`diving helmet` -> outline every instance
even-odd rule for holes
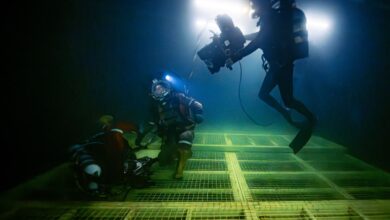
[[[154,99],[158,101],[163,101],[167,99],[170,95],[172,90],[171,85],[168,81],[163,80],[159,80],[155,79],[153,82],[151,89],[151,95],[153,98]]]

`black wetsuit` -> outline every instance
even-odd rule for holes
[[[294,9],[276,10],[271,10],[263,16],[259,22],[261,29],[254,40],[250,42],[247,46],[234,55],[231,59],[235,62],[250,54],[258,49],[262,49],[264,58],[263,62],[267,62],[266,75],[259,92],[259,96],[262,100],[282,114],[290,123],[293,123],[290,115],[287,110],[278,103],[269,93],[278,85],[281,96],[286,107],[294,109],[303,115],[314,125],[315,118],[313,114],[307,109],[303,103],[295,99],[293,93],[294,43],[293,30],[292,32],[293,24],[292,13],[304,13],[300,10],[295,8]]]

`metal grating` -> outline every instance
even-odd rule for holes
[[[186,173],[182,181],[173,180],[172,178],[158,179],[160,180],[154,179],[155,183],[154,188],[163,188],[192,189],[230,189],[231,187],[230,179],[228,174],[212,174],[204,173],[206,174],[190,173]]]
[[[231,140],[233,145],[252,145],[251,141],[250,140],[247,136],[241,135],[229,135],[229,136]]]
[[[297,156],[303,160],[306,161],[311,162],[309,161],[318,162],[322,162],[337,161],[341,161],[345,162],[346,161],[350,161],[350,158],[343,154],[339,153],[299,153]]]
[[[237,152],[236,155],[238,160],[247,160],[266,161],[295,161],[295,159],[288,153],[251,153],[241,152]]]
[[[186,170],[191,171],[202,171],[206,170],[215,171],[225,171],[227,170],[227,166],[225,161],[204,161],[190,160],[187,162],[186,169]]]
[[[225,136],[223,135],[203,135],[202,138],[203,138],[203,142],[200,144],[209,145],[226,145]]]
[[[300,188],[329,188],[329,185],[313,174],[256,174],[244,175],[249,188],[253,189],[260,188]]]
[[[171,178],[176,164],[164,167],[153,167],[154,173],[152,177],[155,185],[145,189],[132,189],[125,195],[119,197],[126,202],[84,202],[60,204],[38,201],[35,208],[18,208],[16,212],[10,212],[0,215],[0,219],[11,216],[3,219],[142,219],[386,219],[390,219],[390,179],[389,175],[374,168],[335,149],[342,149],[342,147],[325,139],[314,137],[306,147],[314,149],[321,149],[321,154],[316,151],[304,151],[296,155],[291,154],[287,146],[292,137],[287,135],[212,133],[204,132],[196,135],[195,143],[201,148],[193,148],[194,152],[193,156],[188,162],[183,179],[179,181]],[[157,155],[159,151],[148,151],[146,155]],[[31,207],[30,201],[27,206]]]
[[[117,220],[124,220],[130,210],[125,208],[80,208],[82,209],[77,209],[76,214],[75,212],[71,219],[76,220],[100,220],[104,219]]]
[[[390,177],[384,173],[376,172],[372,173],[362,172],[361,173],[357,173],[353,175],[347,175],[343,173],[332,174],[326,174],[327,177],[332,181],[339,186],[344,187],[390,187]]]
[[[343,200],[344,198],[343,196],[336,192],[335,191],[313,190],[308,191],[304,190],[297,191],[293,190],[289,191],[290,190],[271,190],[269,191],[260,192],[256,191],[252,191],[252,196],[255,202],[256,201],[309,201],[332,200]]]
[[[187,215],[187,211],[186,209],[178,208],[145,208],[141,209],[137,209],[131,217],[131,219],[138,220],[185,220]]]
[[[336,162],[331,161],[327,162],[308,162],[311,166],[320,171],[361,171],[368,170],[367,167],[366,167],[361,164],[360,164],[353,162]]]
[[[245,171],[259,171],[263,172],[276,171],[294,171],[298,172],[304,170],[303,166],[296,162],[263,162],[241,161],[240,164],[242,170]]]
[[[274,145],[271,141],[269,137],[270,136],[248,136],[249,138],[253,140],[256,145],[263,146],[272,146]]]
[[[234,201],[233,193],[229,192],[231,190],[225,190],[222,192],[209,192],[205,191],[191,192],[184,192],[180,193],[180,192],[175,193],[171,192],[163,192],[162,190],[155,192],[148,192],[142,191],[138,192],[133,190],[132,194],[127,197],[126,201],[149,202],[179,202],[177,201],[184,202],[225,202]]]
[[[246,216],[244,210],[240,209],[221,209],[213,208],[209,209],[203,208],[201,209],[197,209],[193,210],[192,214],[191,219],[214,219],[218,220],[227,219],[246,219]]]
[[[386,199],[390,199],[390,188],[372,188],[370,189],[356,189],[348,190],[347,188],[347,192],[355,198],[357,199],[364,200],[378,199],[382,200]]]
[[[199,151],[194,151],[193,154],[192,159],[202,159],[219,160],[224,160],[225,158],[225,156],[223,152],[217,152]]]

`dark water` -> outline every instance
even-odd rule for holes
[[[174,72],[185,80],[193,68],[194,74],[188,84],[191,95],[202,101],[205,107],[205,122],[200,127],[207,129],[237,129],[254,126],[245,116],[239,106],[238,93],[239,67],[235,64],[233,72],[225,69],[212,77],[200,60],[192,63],[196,42],[196,33],[193,29],[193,18],[187,1],[177,0],[145,0],[112,2],[80,1],[44,2],[15,5],[9,8],[5,21],[7,39],[3,42],[6,59],[2,88],[4,113],[3,135],[1,172],[4,176],[1,188],[6,188],[16,184],[67,160],[66,149],[71,143],[76,143],[92,133],[97,118],[103,114],[112,114],[121,119],[138,123],[148,120],[150,82],[157,74],[166,71]],[[387,157],[389,153],[386,139],[389,128],[389,62],[389,18],[390,6],[384,1],[302,1],[297,2],[304,8],[317,7],[329,9],[334,13],[334,29],[324,45],[311,45],[311,58],[296,63],[294,79],[296,97],[304,102],[319,118],[316,134],[347,146],[354,155],[386,170],[390,169]],[[253,117],[262,122],[274,122],[270,128],[274,131],[290,129],[281,117],[258,99],[257,94],[264,76],[258,51],[243,60],[242,101]],[[275,90],[272,94],[279,98],[279,93]]]

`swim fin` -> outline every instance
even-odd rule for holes
[[[295,155],[296,154],[305,146],[305,145],[309,140],[310,139],[312,134],[313,128],[312,126],[307,126],[303,128],[302,128],[295,137],[289,145],[292,149]]]

